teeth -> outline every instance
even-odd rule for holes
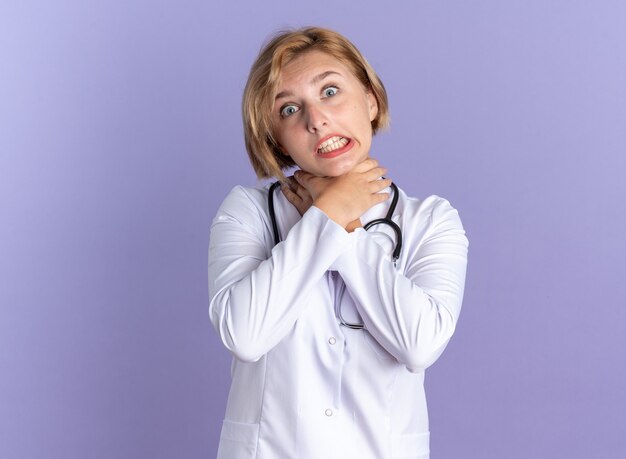
[[[338,149],[344,146],[348,143],[348,139],[338,136],[334,136],[322,143],[318,148],[318,152],[323,153],[327,153],[334,150]]]

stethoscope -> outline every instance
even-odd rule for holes
[[[373,220],[362,226],[366,231],[377,225],[384,224],[389,226],[394,230],[396,237],[396,241],[394,249],[392,253],[392,260],[395,267],[402,249],[402,232],[399,226],[391,219],[394,213],[396,208],[399,196],[399,192],[397,186],[392,182],[390,186],[393,191],[393,198],[387,213],[385,217]],[[274,207],[274,201],[273,197],[275,189],[282,184],[279,182],[275,182],[269,187],[268,202],[268,208],[271,221],[275,244],[278,244],[281,240],[276,218]],[[337,317],[342,325],[352,329],[359,330],[364,329],[364,323],[349,323],[343,317],[341,311],[341,300],[345,291],[345,284],[342,281],[339,292],[339,301],[335,301],[335,312]]]

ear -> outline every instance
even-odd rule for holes
[[[376,98],[371,90],[370,90],[366,92],[366,96],[369,110],[369,116],[370,122],[374,121],[378,113],[378,104]]]

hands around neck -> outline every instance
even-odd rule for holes
[[[286,183],[281,187],[285,196],[298,210],[301,215],[312,205],[316,206],[330,218],[350,232],[361,226],[360,218],[368,209],[389,198],[390,193],[381,191],[391,185],[391,179],[380,179],[386,172],[385,168],[379,166],[376,160],[368,158],[354,167],[349,173],[336,177],[319,177],[302,170],[296,171],[293,177],[289,177]]]

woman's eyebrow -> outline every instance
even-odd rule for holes
[[[310,84],[314,84],[318,83],[326,78],[331,75],[337,75],[341,76],[338,72],[334,71],[326,71],[316,76],[311,80]]]
[[[341,74],[335,71],[325,71],[316,76],[311,79],[310,84],[313,85],[317,84],[326,78],[331,75],[336,75],[341,76]],[[286,97],[292,96],[294,94],[290,91],[281,91],[275,96],[275,100]]]
[[[281,98],[288,97],[292,96],[294,94],[290,91],[281,91],[276,95],[275,100],[277,100]]]

